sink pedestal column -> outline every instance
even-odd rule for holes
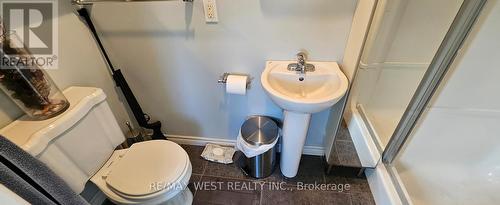
[[[280,166],[282,174],[287,177],[291,178],[296,176],[298,169],[308,129],[311,116],[311,114],[307,113],[302,113],[284,110],[284,123],[282,133],[282,138],[281,155]]]

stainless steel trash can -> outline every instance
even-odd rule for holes
[[[268,117],[262,116],[250,116],[244,123],[241,128],[241,135],[244,141],[251,145],[256,146],[266,145],[271,144],[278,138],[279,131],[276,122]],[[239,161],[240,167],[245,174],[255,178],[264,178],[271,175],[275,169],[276,163],[276,146],[261,154],[254,157],[248,158],[244,155],[242,155]]]

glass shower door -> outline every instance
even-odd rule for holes
[[[498,192],[500,186],[499,129],[500,119],[499,70],[494,66],[500,58],[498,35],[500,31],[498,25],[500,17],[500,2],[487,0],[435,1],[399,1],[383,0],[378,3],[377,8],[355,80],[349,104],[349,108],[351,112],[350,127],[365,140],[372,137],[382,154],[382,160],[375,160],[376,168],[367,171],[372,180],[376,181],[375,186],[380,189],[384,199],[409,204],[496,204],[500,199]],[[425,33],[403,32],[404,28],[414,31],[427,27]],[[400,22],[406,21],[416,23],[411,26]],[[407,15],[414,16],[413,21],[408,21]]]
[[[368,130],[379,151],[382,152],[387,144],[414,94],[436,52],[458,11],[463,0],[383,0],[378,2],[370,29],[361,58],[354,83],[350,101],[350,106],[363,120],[364,125]]]

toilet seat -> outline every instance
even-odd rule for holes
[[[113,201],[123,204],[156,204],[170,199],[177,195],[184,190],[189,182],[192,169],[187,153],[178,144],[165,140],[154,140],[133,144],[130,148],[122,150],[115,151],[111,157],[101,169],[90,179]]]

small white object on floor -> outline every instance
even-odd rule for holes
[[[221,146],[219,145],[209,143],[207,144],[206,144],[205,148],[200,156],[207,160],[220,163],[227,164],[233,163],[232,159],[235,152],[235,149],[232,147]]]

